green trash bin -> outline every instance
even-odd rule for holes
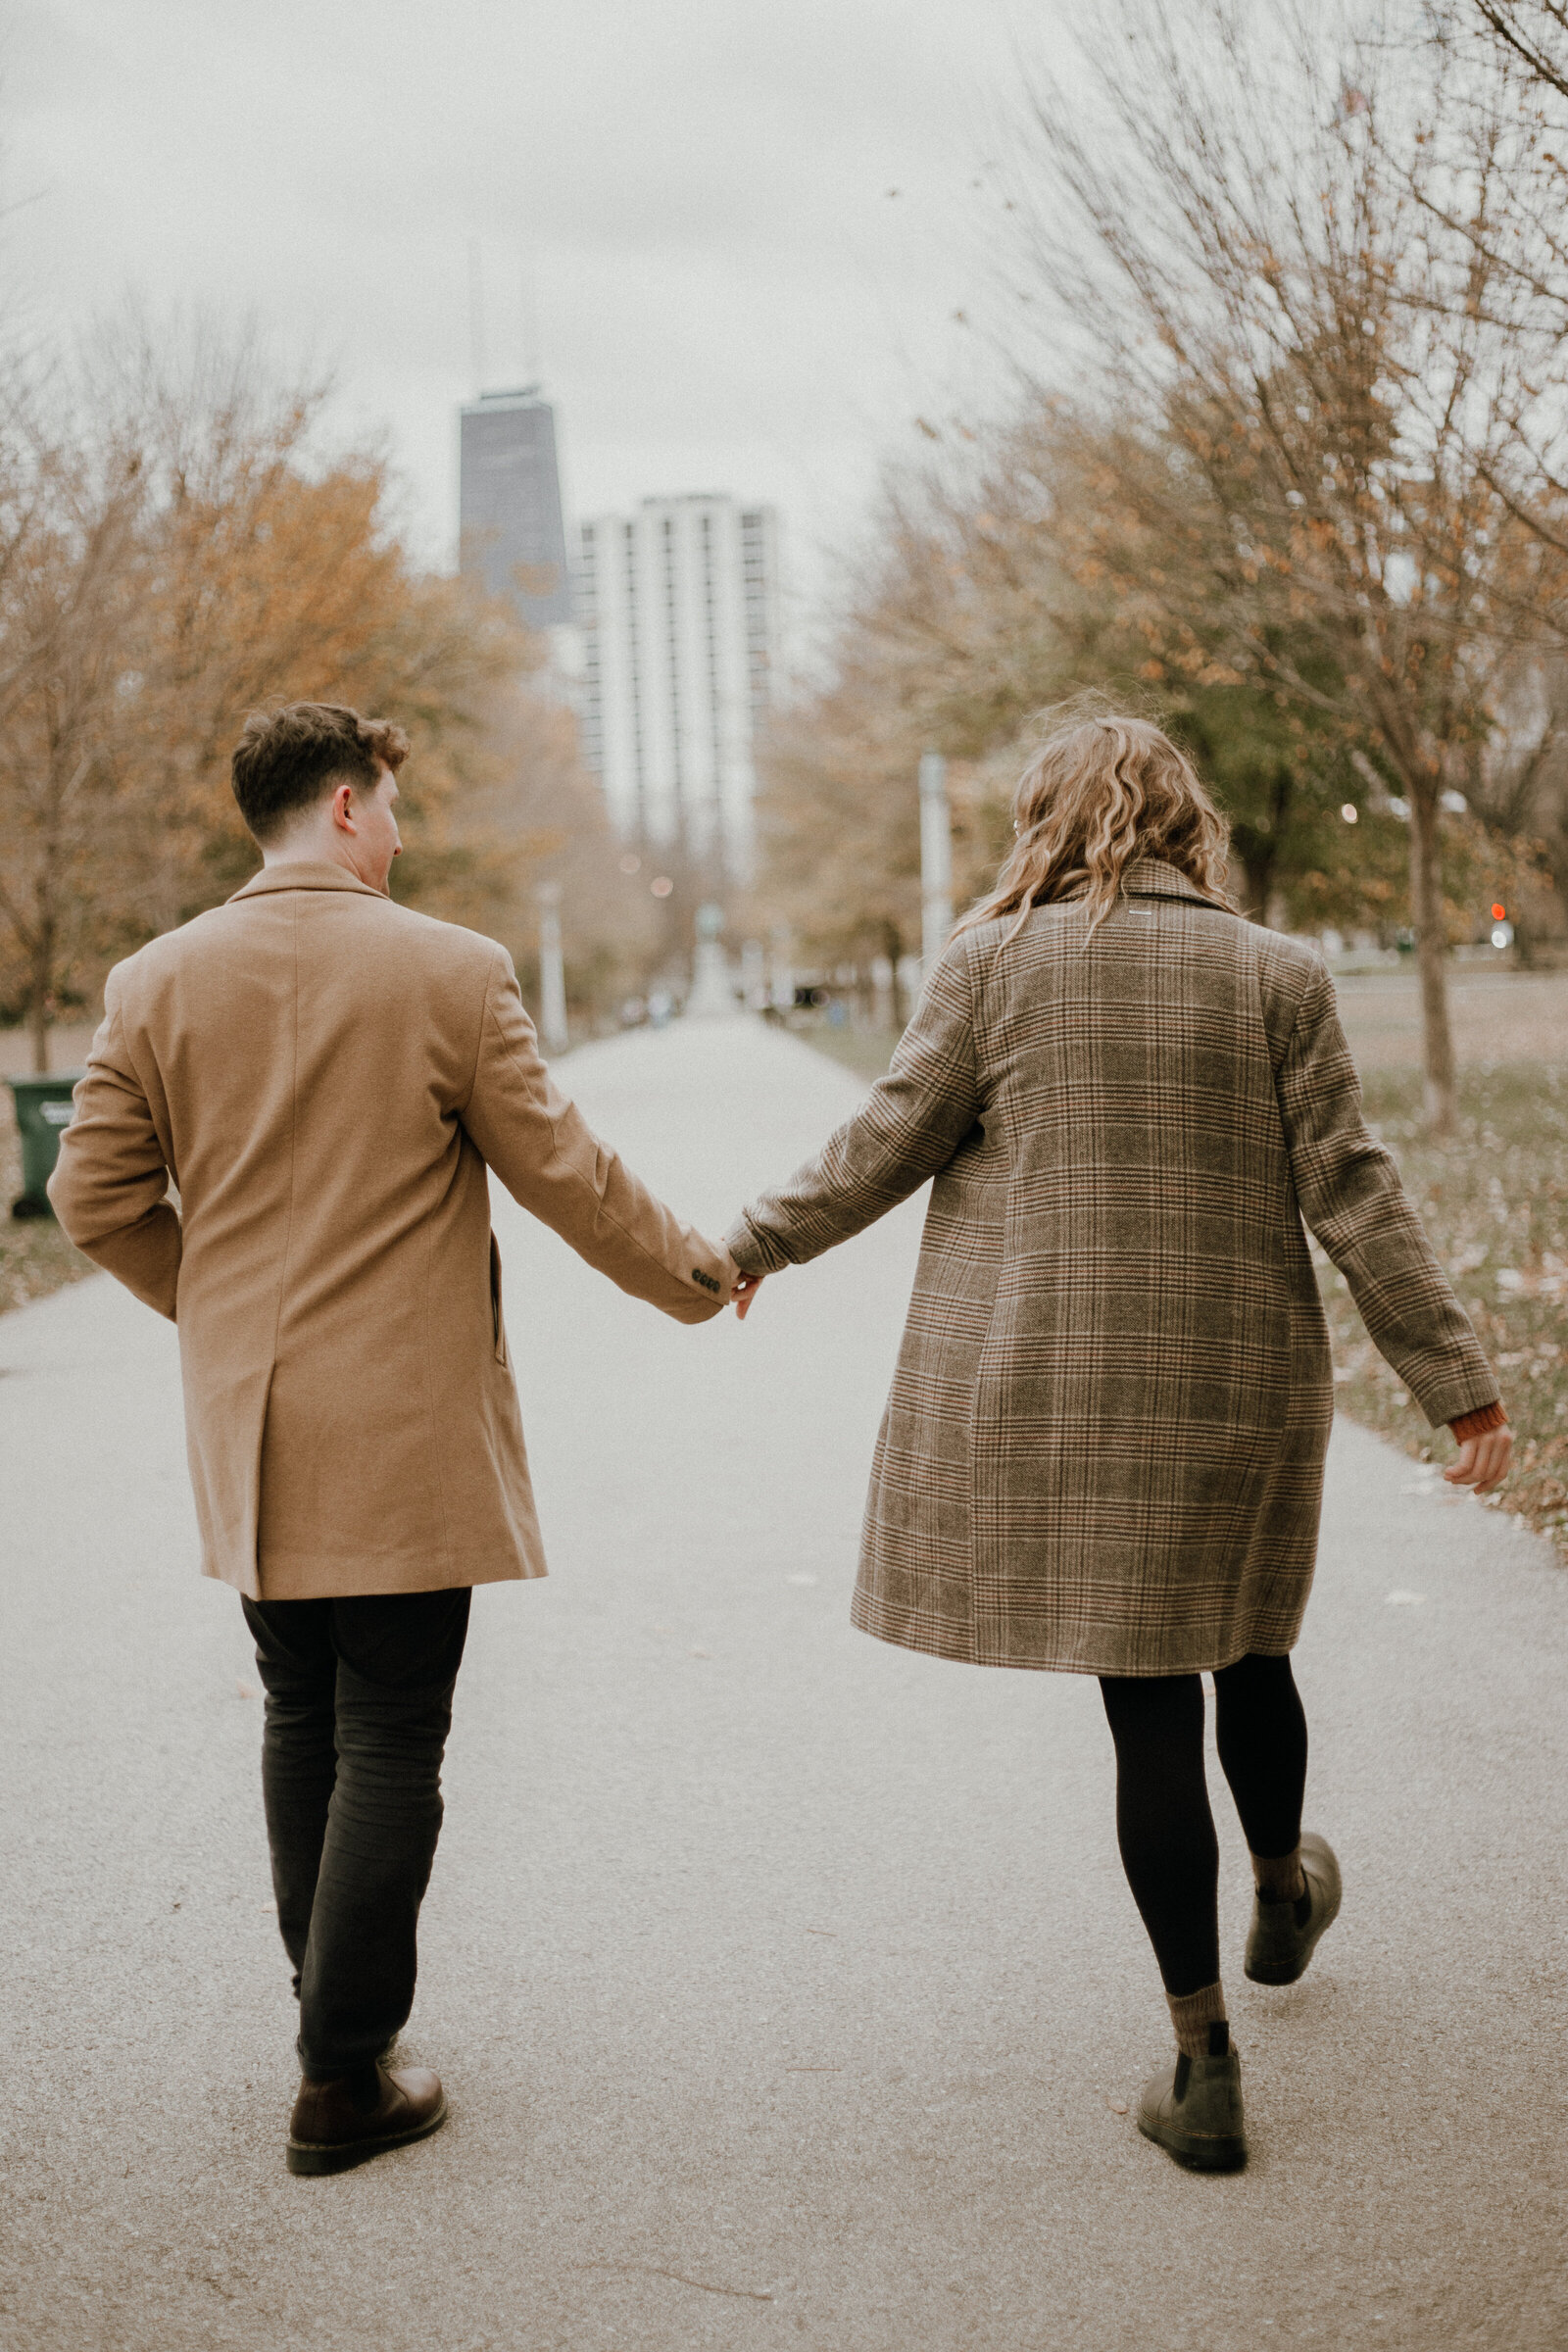
[[[24,1190],[12,1203],[11,1214],[17,1218],[48,1217],[53,1214],[45,1189],[55,1167],[62,1134],[74,1117],[73,1091],[83,1073],[79,1070],[42,1076],[21,1077],[8,1080],[21,1138]]]

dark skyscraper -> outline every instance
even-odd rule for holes
[[[570,578],[566,562],[553,410],[530,389],[484,395],[461,411],[460,526],[463,569],[481,577],[489,594],[511,596],[523,621],[537,629],[571,620]]]

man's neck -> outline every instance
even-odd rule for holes
[[[287,834],[270,844],[262,845],[263,867],[303,863],[337,865],[353,875],[354,869],[334,836],[312,830]]]
[[[364,887],[380,890],[381,895],[390,895],[385,882],[377,883],[361,872],[353,858],[352,845],[345,844],[339,835],[313,831],[291,834],[262,848],[264,869],[305,863],[335,866]]]

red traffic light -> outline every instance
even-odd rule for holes
[[[1506,911],[1505,906],[1500,903],[1494,903],[1491,909],[1492,919],[1499,921],[1505,919]]]

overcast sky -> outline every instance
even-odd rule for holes
[[[134,288],[156,311],[177,301],[260,318],[283,353],[309,352],[334,364],[343,423],[388,433],[422,555],[449,562],[456,530],[456,404],[472,391],[468,251],[479,240],[487,388],[540,377],[557,408],[568,506],[577,517],[656,492],[721,488],[781,506],[799,606],[823,580],[821,551],[852,538],[883,455],[909,446],[913,416],[995,390],[984,326],[998,312],[991,274],[1005,220],[984,171],[1016,85],[1014,41],[1048,39],[1053,11],[1005,0],[7,0],[0,12],[0,181],[7,203],[5,273],[34,333],[66,335]]]

